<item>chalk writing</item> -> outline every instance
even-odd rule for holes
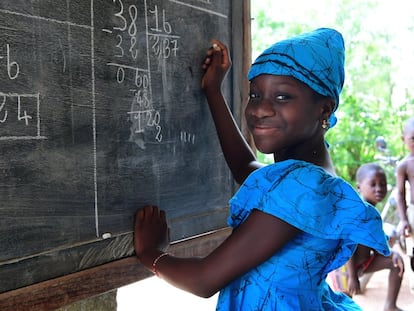
[[[152,95],[151,75],[150,50],[156,57],[166,59],[172,57],[176,57],[179,49],[179,35],[173,33],[173,26],[168,20],[166,10],[154,5],[151,9],[147,9],[147,4],[146,0],[143,1],[145,11],[143,15],[145,22],[145,29],[143,29],[147,37],[147,47],[141,51],[138,50],[137,41],[137,34],[139,30],[137,23],[140,12],[135,4],[125,6],[123,0],[112,0],[114,7],[114,25],[110,28],[101,29],[103,32],[114,35],[115,41],[115,48],[116,54],[113,55],[117,61],[108,62],[107,65],[116,68],[116,82],[122,84],[128,81],[133,80],[136,88],[132,89],[133,95],[131,107],[129,113],[134,134],[141,134],[145,133],[147,129],[155,129],[154,139],[160,143],[162,139],[161,114],[154,106]],[[146,67],[140,67],[135,65],[137,60],[141,53],[145,54],[146,62]],[[128,75],[133,75],[133,79],[127,79]],[[149,39],[152,43],[150,49],[148,43]]]
[[[15,61],[11,61],[10,52],[10,45],[8,44],[6,45],[7,49],[7,69],[8,77],[13,80],[17,78],[19,74],[19,64]]]
[[[174,3],[180,5],[192,8],[193,9],[198,10],[214,15],[227,19],[228,18],[227,15],[215,11],[210,9],[211,8],[206,8],[198,6],[188,3],[184,1],[176,0],[169,0],[169,1]],[[198,0],[199,3],[211,5],[211,0]]]
[[[6,66],[8,77],[9,79],[13,80],[17,78],[19,74],[20,70],[20,66],[19,65],[16,61],[12,60],[10,44],[6,44],[6,56],[0,55],[0,59],[5,59],[6,61]]]
[[[46,137],[40,135],[40,97],[38,93],[34,94],[25,94],[0,92],[0,140],[43,139]],[[1,55],[0,60],[5,59],[7,75],[8,79],[15,80],[20,76],[20,65],[12,56],[12,49],[11,45],[7,43],[6,46],[6,55]]]
[[[152,50],[157,57],[168,58],[171,56],[177,56],[178,46],[178,40],[180,36],[172,34],[172,28],[171,24],[167,21],[166,17],[166,13],[164,9],[159,12],[158,6],[155,4],[154,8],[148,12],[153,16],[154,26],[150,28],[151,32],[150,37],[153,42],[152,46]]]
[[[188,143],[193,144],[195,143],[195,138],[196,138],[195,134],[192,134],[185,131],[181,131],[180,134],[180,141],[184,143]]]
[[[39,113],[40,103],[39,94],[28,94],[6,93],[0,92],[0,140],[11,140],[34,139],[43,139],[47,138],[40,134],[40,111]],[[20,127],[16,125],[20,123]]]

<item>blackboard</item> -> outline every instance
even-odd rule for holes
[[[232,49],[234,40],[234,5],[228,1],[194,0],[11,0],[0,2],[0,241],[0,293],[72,273],[132,255],[132,220],[136,208],[148,203],[157,204],[167,211],[173,242],[226,226],[227,200],[234,191],[234,183],[224,160],[205,98],[200,86],[202,72],[201,63],[212,38],[221,39]],[[229,75],[224,88],[226,97],[232,100],[234,72]]]

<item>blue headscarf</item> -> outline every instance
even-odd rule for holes
[[[337,101],[333,111],[337,109],[339,102],[339,96],[343,86],[345,77],[344,68],[345,50],[343,37],[339,32],[333,29],[325,28],[320,28],[311,32],[305,33],[276,43],[264,51],[255,61],[252,65],[247,77],[250,80],[262,74],[280,75],[291,76],[299,80],[321,95],[332,97]],[[330,118],[330,127],[334,126],[337,120],[333,112]]]

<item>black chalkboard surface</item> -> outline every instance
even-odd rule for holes
[[[193,0],[7,0],[0,3],[0,293],[67,274],[131,255],[132,223],[135,208],[148,203],[160,205],[167,213],[175,241],[225,226],[227,202],[233,191],[233,181],[223,158],[214,127],[200,84],[202,74],[201,63],[212,38],[218,38],[232,47],[232,4],[227,1]],[[231,97],[231,74],[225,88],[227,99]]]

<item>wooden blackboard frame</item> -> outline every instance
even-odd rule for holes
[[[151,272],[142,267],[136,257],[129,257],[62,277],[50,280],[5,293],[0,294],[0,310],[26,311],[47,310],[53,310],[60,307],[86,298],[104,293],[151,276]],[[229,227],[213,232],[181,242],[173,244],[170,248],[171,253],[178,256],[205,256],[222,242],[230,233]]]
[[[54,309],[85,298],[103,293],[148,277],[150,273],[140,265],[134,256],[104,264],[62,277],[46,281],[0,294],[0,310],[36,310],[41,309],[45,310]],[[246,136],[249,137],[243,122],[243,111],[247,96],[248,85],[245,77],[251,63],[250,26],[250,0],[231,0],[232,10],[232,49],[233,67],[232,71],[233,91],[233,101],[229,103],[236,119]],[[228,229],[208,233],[202,236],[177,243],[172,247],[172,251],[179,255],[194,255],[203,256],[216,247],[229,233]],[[94,279],[94,286],[78,287],[86,279]]]

